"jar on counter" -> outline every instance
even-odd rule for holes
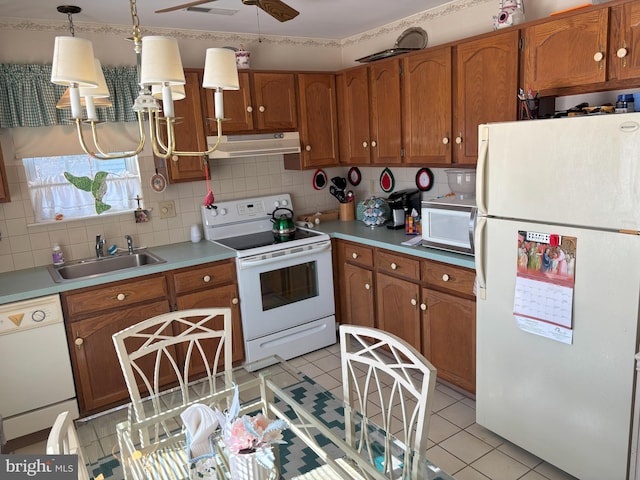
[[[54,265],[60,265],[64,264],[64,256],[62,251],[59,245],[55,244],[52,249],[52,260]]]
[[[626,100],[627,106],[627,111],[628,113],[633,112],[635,112],[635,102],[634,95],[632,94],[625,94],[624,97],[625,102]]]

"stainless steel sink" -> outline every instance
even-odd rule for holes
[[[127,254],[80,260],[65,263],[64,265],[58,266],[49,265],[48,270],[53,279],[57,283],[62,283],[68,281],[92,278],[112,273],[166,262],[165,260],[147,250],[141,249],[132,254]]]

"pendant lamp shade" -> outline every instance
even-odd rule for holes
[[[239,84],[235,53],[234,51],[226,48],[207,48],[206,53],[202,87],[210,89],[239,90]]]
[[[94,62],[97,80],[98,82],[97,87],[87,88],[89,87],[80,87],[80,96],[85,97],[90,96],[96,98],[102,98],[109,97],[110,95],[100,61],[98,59],[94,59]]]
[[[52,68],[51,83],[70,86],[74,84],[81,87],[97,87],[98,83],[96,73],[92,43],[88,40],[75,37],[63,36],[55,38]]]
[[[171,37],[157,36],[147,36],[142,38],[141,68],[140,71],[140,82],[142,85],[165,84],[174,85],[178,84],[185,85],[185,79],[180,55],[177,40]]]
[[[181,100],[186,98],[185,88],[184,85],[171,85],[172,98],[174,101]],[[151,87],[151,92],[153,97],[157,99],[162,99],[162,89],[161,85],[153,84]]]
[[[67,109],[71,108],[70,88],[67,88],[63,95],[57,103],[55,108],[62,109]],[[108,97],[95,97],[94,103],[96,107],[110,107],[113,105],[111,101]],[[81,99],[81,105],[84,106],[86,105],[86,101],[83,96]]]

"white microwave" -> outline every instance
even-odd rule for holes
[[[454,196],[431,200],[425,200],[421,202],[421,216],[422,242],[423,246],[472,255],[474,254],[474,232],[477,210],[475,203],[475,198],[461,198]]]

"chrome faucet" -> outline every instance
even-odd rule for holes
[[[128,254],[130,255],[134,254],[134,250],[132,237],[129,235],[125,235],[126,243],[127,241]]]
[[[104,251],[105,239],[101,239],[101,235],[97,235],[96,238],[96,242],[95,247],[96,251],[96,255],[98,259],[104,257]]]

